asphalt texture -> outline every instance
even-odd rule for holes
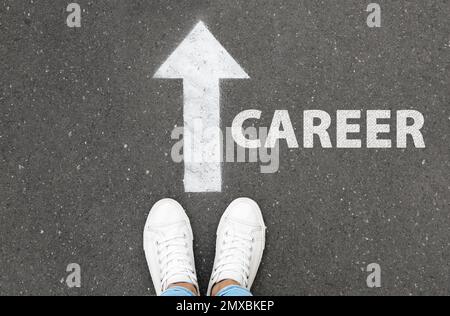
[[[142,232],[149,209],[161,198],[174,197],[186,208],[194,229],[196,261],[201,287],[204,293],[214,260],[215,234],[220,217],[231,200],[245,195],[260,203],[268,227],[267,248],[254,289],[255,295],[450,295],[450,193],[449,162],[450,85],[450,1],[378,1],[382,8],[382,28],[370,29],[366,23],[368,1],[194,0],[190,1],[144,0],[78,1],[82,8],[82,28],[74,29],[66,27],[66,0],[42,1],[4,0],[0,1],[0,295],[154,295],[142,248]],[[258,163],[227,163],[223,165],[223,193],[186,194],[183,185],[183,164],[173,163],[170,154],[174,141],[169,137],[174,127],[183,125],[183,88],[181,82],[152,79],[153,74],[199,21],[203,22],[252,79],[224,81],[221,87],[222,127],[229,126],[239,112],[252,108],[264,111],[258,126],[269,126],[275,110],[289,110],[297,135],[301,139],[302,111],[316,108],[333,114],[339,109],[416,109],[425,115],[424,135],[427,149],[388,149],[289,149],[282,143],[280,169],[276,174],[261,174]],[[78,263],[82,270],[82,288],[69,289],[64,281],[69,263]],[[366,266],[374,262],[382,267],[382,288],[368,289]]]

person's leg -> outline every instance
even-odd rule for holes
[[[234,285],[226,287],[215,294],[214,296],[221,297],[253,297],[252,293],[248,290],[240,286],[236,285]]]
[[[193,250],[193,235],[190,222],[183,208],[175,200],[168,199],[157,202],[150,212],[145,226],[144,235],[144,249],[148,265],[157,295],[164,296],[194,296],[198,295],[198,287]]]
[[[212,275],[208,290],[208,295],[215,296],[251,296],[250,290],[256,277],[263,255],[265,244],[265,233],[266,229],[261,211],[257,203],[250,199],[242,198],[234,201],[228,208],[222,218],[218,230],[217,235],[216,256]]]
[[[161,294],[162,297],[192,297],[196,296],[194,293],[187,288],[182,286],[175,286],[170,288]]]

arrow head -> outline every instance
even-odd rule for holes
[[[195,82],[206,80],[233,79],[249,79],[248,75],[211,33],[203,22],[200,22],[179,46],[159,69],[154,76],[154,78],[169,79],[191,79]]]

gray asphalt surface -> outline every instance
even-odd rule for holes
[[[154,295],[142,248],[142,232],[147,214],[154,203],[165,196],[177,199],[186,208],[194,228],[196,260],[201,286],[204,292],[212,268],[216,227],[224,210],[235,197],[249,196],[261,205],[268,228],[267,249],[254,290],[257,295],[450,295],[450,183],[449,172],[450,72],[450,1],[378,1],[383,9],[383,27],[369,30],[366,23],[368,1],[232,0],[196,1],[140,0],[78,1],[84,10],[81,29],[70,29],[65,25],[67,1],[0,1],[0,295]],[[333,113],[339,109],[414,109],[424,113],[426,149],[308,149],[290,150],[282,144],[280,172],[261,175],[258,164],[224,164],[224,192],[217,194],[185,194],[183,186],[183,165],[171,162],[171,129],[183,124],[183,92],[181,82],[153,80],[152,75],[199,20],[204,21],[219,41],[251,76],[251,80],[222,82],[222,127],[229,126],[237,113],[252,108],[263,110],[261,125],[269,126],[274,110],[288,109],[300,140],[303,109],[320,109]],[[82,288],[70,290],[63,281],[68,263],[79,263],[82,270]],[[382,266],[382,289],[368,289],[366,265],[375,262]]]

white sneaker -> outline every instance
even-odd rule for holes
[[[176,201],[169,199],[164,199],[155,204],[150,212],[145,226],[144,235],[144,249],[148,265],[157,295],[161,295],[171,285],[177,283],[186,283],[193,284],[198,289],[198,284],[197,280],[193,250],[193,234],[189,219],[181,205]]]
[[[265,233],[266,229],[261,211],[256,202],[250,199],[242,198],[234,201],[228,208],[224,214],[219,225],[217,235],[216,256],[211,279],[208,290],[209,297],[215,284],[225,280],[231,280],[235,281],[248,290],[251,289],[261,262],[265,246]]]

